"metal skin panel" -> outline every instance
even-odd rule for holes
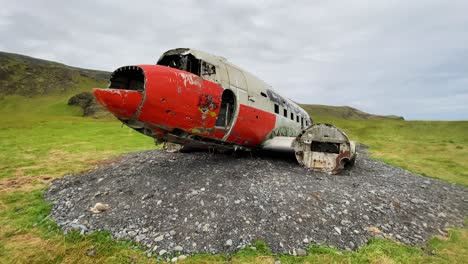
[[[240,105],[240,108],[237,120],[227,140],[228,142],[233,143],[237,145],[244,145],[250,147],[254,147],[260,144],[272,130],[274,128],[276,119],[274,114],[270,113],[251,107],[244,105]]]
[[[146,78],[145,100],[137,117],[139,121],[170,131],[174,129],[180,129],[188,133],[196,135],[202,135],[209,138],[214,138],[214,128],[219,109],[223,89],[217,84],[204,80],[198,76],[187,72],[162,66],[148,65],[139,65],[144,70]]]
[[[114,114],[117,118],[122,119],[128,119],[132,117],[135,113],[142,100],[142,93],[135,91],[131,90],[113,89],[94,89],[94,94],[97,102],[104,106],[107,110]]]
[[[168,136],[167,133],[178,129],[189,135],[194,135],[209,139],[224,140],[235,145],[254,147],[258,146],[273,129],[277,120],[274,114],[245,105],[247,101],[247,92],[235,88],[237,99],[237,111],[233,118],[231,130],[227,131],[215,128],[215,122],[220,110],[221,96],[224,89],[218,84],[205,80],[194,74],[164,66],[152,65],[137,65],[143,70],[145,77],[145,88],[143,92],[128,90],[110,89],[94,89],[94,93],[99,102],[120,119],[136,122],[146,129],[145,133],[155,137],[173,140],[173,136]],[[125,96],[115,97],[122,94],[130,94],[138,98],[133,100],[131,105],[126,105]],[[124,115],[120,114],[123,110]]]

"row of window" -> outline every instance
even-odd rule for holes
[[[308,120],[304,120],[304,117],[303,117],[299,115],[295,115],[291,110],[290,115],[290,119],[294,121],[295,120],[296,122],[301,124],[301,126],[309,126],[309,124]],[[278,104],[274,104],[274,110],[276,114],[280,114],[280,108]],[[288,118],[288,109],[284,108],[283,111],[283,113],[284,117]]]

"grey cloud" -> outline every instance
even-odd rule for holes
[[[176,47],[194,47],[225,57],[271,84],[279,92],[298,102],[353,106],[372,113],[402,115],[411,119],[468,119],[468,110],[466,106],[468,59],[468,30],[467,1],[448,1],[373,1],[367,0],[345,1],[251,1],[132,1],[28,1],[3,2],[0,14],[0,49],[59,61],[74,66],[111,70],[123,65],[139,63],[154,63],[163,51]]]

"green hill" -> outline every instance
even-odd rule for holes
[[[0,52],[0,97],[4,97],[10,95],[17,95],[29,97],[48,95],[68,95],[82,91],[86,91],[93,86],[98,86],[102,87],[107,84],[110,73],[108,72],[91,70],[72,67],[59,63],[11,53]]]
[[[404,120],[404,118],[400,116],[392,115],[383,116],[370,114],[348,106],[329,106],[325,105],[305,104],[300,104],[309,114],[313,120],[318,119],[336,119],[359,120]]]
[[[36,114],[56,114],[61,115],[70,113],[71,109],[77,108],[65,105],[71,97],[82,92],[89,92],[92,87],[106,87],[110,74],[109,72],[85,69],[68,66],[57,62],[49,61],[12,53],[0,52],[0,111],[5,112],[29,112],[33,107]],[[382,116],[369,114],[348,106],[334,106],[303,104],[301,106],[309,113],[314,121],[319,121],[333,119],[362,120],[403,120],[403,117],[395,116]],[[97,114],[92,116],[109,116],[101,113],[102,109],[98,109]],[[87,107],[95,108],[93,104]],[[72,111],[76,114],[76,109]],[[87,109],[83,109],[85,113]]]

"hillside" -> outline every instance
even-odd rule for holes
[[[317,119],[336,119],[359,120],[404,120],[403,116],[390,115],[384,116],[380,115],[376,115],[370,114],[348,106],[329,106],[325,105],[305,104],[300,104],[309,114],[313,120]]]
[[[47,109],[47,111],[34,111],[39,114],[50,113],[55,110],[69,112],[65,104],[72,97],[83,92],[89,92],[92,87],[106,87],[110,73],[108,72],[85,69],[68,66],[57,62],[49,61],[12,53],[0,52],[0,99],[5,99],[0,102],[0,111],[19,112],[23,110],[28,111],[34,106],[35,109]],[[319,121],[325,119],[371,120],[391,119],[392,120],[402,120],[404,117],[394,116],[382,116],[369,114],[348,106],[334,106],[302,104],[301,106],[310,114],[313,120]],[[91,102],[82,102],[73,104],[82,107],[84,114],[89,113],[88,109],[93,109],[92,117],[109,117],[100,108],[96,106],[94,100]],[[45,104],[54,104],[53,107]],[[56,107],[59,104],[64,107]],[[60,115],[63,113],[56,113]]]
[[[108,80],[110,73],[108,72],[91,70],[72,67],[60,63],[49,61],[12,53],[0,52],[0,98],[9,95],[17,95],[29,97],[48,95],[67,95],[81,91],[85,91],[94,86],[105,86]]]

